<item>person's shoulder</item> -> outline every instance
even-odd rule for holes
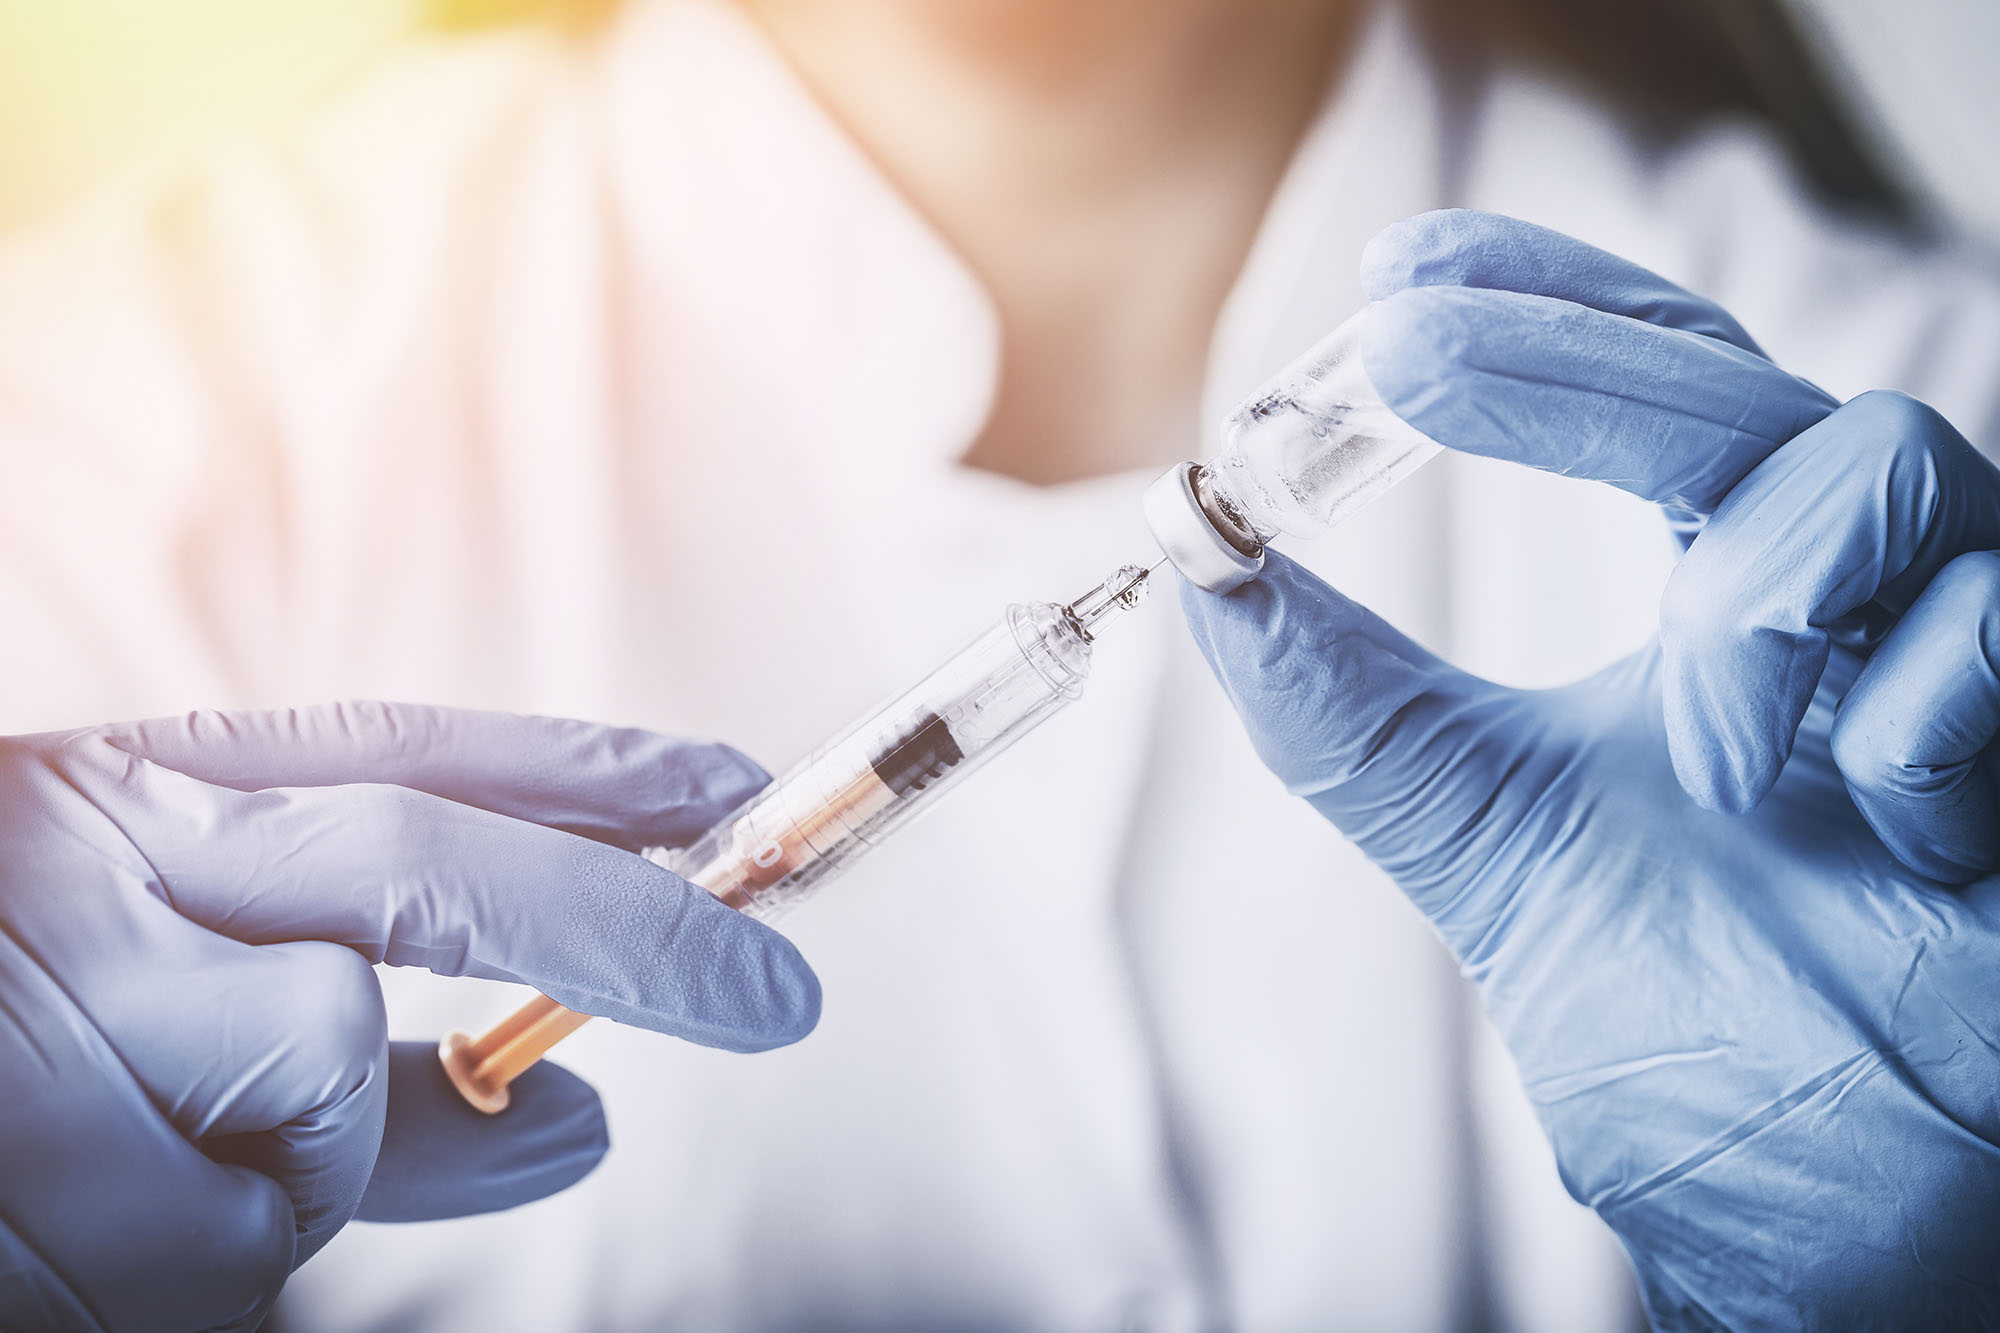
[[[79,200],[0,239],[0,304],[12,324],[23,316],[87,311],[96,292],[127,309],[162,282],[192,283],[204,299],[221,295],[251,275],[256,266],[348,247],[359,233],[395,234],[412,241],[423,218],[440,210],[500,144],[577,97],[579,55],[553,36],[533,29],[472,37],[414,35],[395,43],[330,95],[280,125],[228,130],[197,147],[131,163]]]
[[[198,150],[134,164],[82,199],[0,241],[0,436],[18,461],[31,446],[76,461],[99,456],[109,475],[136,468],[147,476],[187,477],[233,425],[282,417],[277,400],[337,373],[367,384],[367,367],[460,330],[448,310],[467,277],[464,252],[498,227],[498,216],[589,172],[591,49],[553,32],[523,28],[473,37],[416,35],[393,46],[331,96],[285,124],[211,140]],[[572,165],[566,177],[534,169],[552,161]]]
[[[367,251],[441,243],[440,233],[493,206],[526,146],[545,143],[552,128],[581,122],[591,75],[590,52],[551,30],[531,26],[477,34],[416,34],[387,50],[372,65],[282,134],[242,136],[217,146],[186,172],[181,188],[214,214],[218,225],[291,227],[297,236],[339,246],[365,265]]]
[[[425,179],[450,179],[475,163],[494,143],[517,139],[540,117],[563,114],[587,96],[595,60],[595,44],[572,39],[555,30],[533,25],[477,34],[421,34],[401,44],[305,121],[291,140],[269,145],[280,154],[295,154],[302,164],[338,180],[351,178],[380,186],[390,176],[406,177],[410,185]]]

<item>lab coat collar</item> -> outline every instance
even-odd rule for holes
[[[1294,155],[1274,195],[1242,270],[1222,310],[1211,346],[1203,419],[1220,422],[1233,406],[1364,303],[1358,266],[1366,241],[1393,220],[1443,204],[1446,194],[1442,88],[1419,36],[1400,5],[1378,5]]]
[[[771,368],[769,390],[811,413],[816,428],[841,422],[857,459],[952,470],[985,423],[997,388],[1001,349],[997,312],[974,274],[818,104],[751,21],[727,0],[640,0],[623,10],[603,54],[610,173],[643,292],[675,301],[711,340],[739,344],[742,358]],[[1282,179],[1214,331],[1203,415],[1210,422],[1362,303],[1356,268],[1366,239],[1391,220],[1440,203],[1444,192],[1440,89],[1419,40],[1400,5],[1377,6]]]
[[[639,0],[623,9],[600,55],[609,65],[600,81],[611,184],[641,299],[672,303],[679,321],[716,345],[720,360],[769,369],[758,390],[789,409],[846,459],[898,469],[952,465],[984,425],[997,384],[1000,333],[994,308],[967,268],[816,102],[745,14],[721,0]]]

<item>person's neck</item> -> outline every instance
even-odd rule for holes
[[[1032,480],[1051,481],[1140,465],[1187,448],[1210,330],[1283,169],[1355,24],[1350,0],[742,0],[804,80],[964,257],[996,299],[1007,347],[1002,387],[988,431],[967,461]]]

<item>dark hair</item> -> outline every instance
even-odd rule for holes
[[[1437,47],[1466,64],[1514,63],[1585,91],[1619,113],[1635,131],[1665,145],[1719,116],[1742,116],[1763,124],[1777,136],[1806,180],[1831,206],[1904,228],[1917,229],[1924,214],[1908,187],[1878,158],[1780,0],[1409,0]],[[615,10],[621,0],[426,0],[430,25],[457,30],[534,20],[585,31]]]
[[[1909,186],[1883,163],[1781,0],[1414,0],[1421,21],[1435,42],[1465,60],[1513,63],[1585,92],[1616,111],[1636,133],[1664,145],[1717,118],[1735,116],[1761,123],[1776,135],[1806,181],[1830,207],[1914,231],[1923,225],[1924,211]]]

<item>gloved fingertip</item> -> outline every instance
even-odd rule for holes
[[[770,773],[741,751],[719,742],[681,740],[634,729],[608,729],[570,723],[584,742],[576,748],[574,764],[608,795],[605,805],[627,802],[622,812],[597,828],[579,827],[575,831],[634,850],[650,846],[683,847],[695,840],[771,782]]]
[[[1459,280],[1451,259],[1483,233],[1489,215],[1466,209],[1438,209],[1401,219],[1380,230],[1364,247],[1359,271],[1363,291],[1372,301],[1409,288]],[[1442,266],[1451,271],[1440,275],[1436,270]]]
[[[1273,553],[1267,553],[1266,568],[1258,577],[1224,593],[1214,592],[1176,574],[1181,610],[1190,627],[1200,638],[1224,626],[1260,627],[1275,605],[1265,578],[1271,571]]]
[[[1927,879],[1956,886],[2000,872],[2000,756],[1989,752],[1994,721],[2000,717],[2000,683],[1992,681],[1982,634],[1964,632],[1988,617],[2000,625],[2000,553],[1980,553],[1974,558],[1990,565],[1985,588],[1971,589],[1977,600],[1953,595],[1967,557],[1960,557],[1940,575],[1875,654],[1842,701],[1829,737],[1833,760],[1857,809],[1895,859]],[[1933,633],[1948,623],[1950,633]]]
[[[1673,724],[1671,720],[1668,729],[1669,753],[1676,776],[1684,792],[1701,808],[1720,814],[1741,815],[1756,809],[1775,782],[1776,768],[1706,729]]]
[[[1410,424],[1440,440],[1451,439],[1450,415],[1455,387],[1463,387],[1464,369],[1472,363],[1477,330],[1471,317],[1476,304],[1491,299],[1472,289],[1445,287],[1415,287],[1391,294],[1369,307],[1360,322],[1358,345],[1363,371],[1383,403]]]
[[[388,1120],[375,1170],[354,1217],[364,1221],[395,1222],[432,1220],[499,1211],[554,1194],[586,1177],[608,1152],[609,1138],[601,1101],[591,1086],[561,1066],[545,1061],[532,1067],[511,1083],[509,1107],[495,1116],[476,1111],[460,1097],[438,1064],[433,1043],[391,1043]]]
[[[731,746],[717,741],[704,745],[700,768],[705,794],[711,804],[730,809],[769,785],[773,776],[753,759]]]
[[[1748,814],[1759,802],[1761,795],[1745,784],[1711,772],[1680,773],[1683,789],[1698,806],[1713,813],[1736,815]]]
[[[1265,566],[1257,578],[1219,595],[1182,580],[1180,590],[1182,610],[1197,644],[1227,690],[1243,704],[1239,688],[1255,687],[1261,692],[1286,692],[1298,685],[1292,671],[1312,658],[1310,653],[1301,653],[1301,634],[1309,629],[1321,634],[1334,633],[1354,607],[1342,594],[1302,571],[1295,563],[1277,552],[1267,552]]]
[[[774,1049],[801,1041],[816,1028],[822,1009],[822,989],[816,974],[790,939],[773,930],[763,929],[769,937],[763,950],[762,991],[756,1006],[758,1021],[748,1029],[747,1040],[730,1048],[751,1053]]]

